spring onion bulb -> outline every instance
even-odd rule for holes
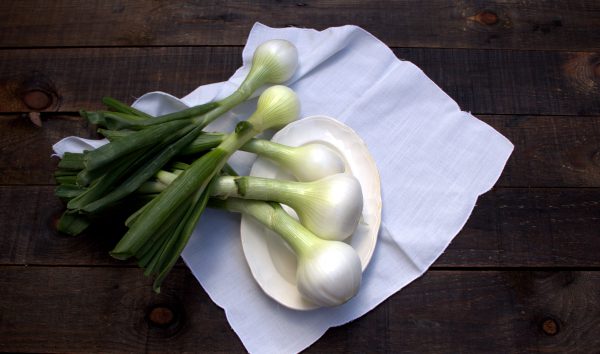
[[[357,179],[350,174],[340,173],[311,182],[301,182],[245,176],[241,177],[225,176],[215,179],[211,187],[211,196],[226,197],[234,197],[267,201],[274,201],[288,205],[297,213],[301,223],[314,234],[324,239],[333,240],[343,240],[353,234],[361,217],[363,205],[362,189]]]
[[[220,106],[227,106],[227,110],[247,99],[260,87],[266,84],[279,84],[283,83],[293,76],[298,65],[298,53],[296,47],[288,41],[280,39],[274,39],[265,42],[258,46],[254,53],[250,71],[238,89],[232,94],[226,98],[218,102]],[[206,118],[199,117],[200,121],[205,121]]]
[[[255,135],[267,129],[281,127],[296,119],[300,111],[299,100],[292,90],[284,86],[276,85],[265,90],[258,99],[256,111],[245,121],[238,123],[235,132],[227,137],[221,144],[195,161],[141,211],[131,223],[127,232],[110,254],[117,259],[126,259],[132,256],[144,259],[144,263],[151,267],[146,269],[146,274],[156,274],[154,289],[159,291],[161,282],[177,260],[189,238],[204,206],[202,199],[208,196],[205,192],[210,181],[223,167],[231,155]],[[165,231],[163,237],[167,245],[165,249],[156,251],[146,245],[152,242],[157,230]],[[180,220],[177,212],[190,205],[196,206],[193,213]],[[163,230],[169,222],[173,223],[175,227]],[[155,256],[152,252],[160,251]],[[151,259],[158,256],[156,261]]]
[[[254,53],[250,71],[244,80],[236,90],[229,96],[218,102],[220,107],[216,107],[215,111],[219,111],[221,106],[226,107],[228,110],[249,98],[257,89],[266,84],[279,84],[283,83],[293,76],[298,65],[298,55],[296,47],[288,41],[280,39],[274,39],[265,42],[258,46]],[[209,112],[203,117],[196,118],[196,122],[201,122],[205,126],[217,117],[224,113],[224,111],[216,114]]]
[[[343,160],[334,150],[323,144],[316,143],[312,143],[297,147],[291,147],[273,142],[257,139],[253,139],[242,147],[242,150],[255,153],[272,161],[290,173],[300,181],[314,181],[335,174],[345,172],[345,165]]]
[[[212,206],[223,208],[230,211],[243,213],[251,216],[267,227],[279,234],[290,246],[298,258],[298,267],[296,273],[297,288],[301,295],[318,306],[335,306],[343,304],[356,295],[360,286],[362,275],[361,261],[355,250],[345,242],[324,240],[316,236],[290,216],[276,203],[270,203],[253,200],[244,200],[236,198],[230,198],[225,200],[211,200]]]
[[[280,84],[290,79],[294,73],[298,65],[298,55],[296,47],[288,41],[280,39],[273,39],[263,43],[256,48],[253,57],[252,66],[248,77],[259,77],[267,83]]]

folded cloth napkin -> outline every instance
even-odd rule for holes
[[[240,240],[239,216],[208,209],[183,253],[183,259],[214,302],[225,310],[228,321],[249,352],[276,353],[298,352],[315,342],[330,327],[344,324],[361,316],[425,272],[440,255],[465,223],[474,207],[477,197],[491,188],[498,178],[513,148],[509,141],[489,126],[464,111],[418,68],[410,62],[398,60],[388,47],[363,29],[353,26],[330,28],[323,31],[294,28],[275,29],[256,23],[250,33],[243,55],[243,66],[226,82],[203,86],[181,99],[159,92],[146,94],[135,102],[134,106],[153,115],[166,113],[226,96],[236,88],[249,70],[253,51],[262,42],[275,38],[286,39],[295,44],[299,52],[299,69],[288,84],[299,96],[302,106],[301,117],[329,114],[353,128],[367,144],[379,168],[382,186],[383,216],[376,249],[363,278],[363,283],[357,296],[343,306],[306,311],[289,310],[265,295],[253,279],[244,257]],[[253,111],[255,102],[242,105],[208,127],[227,131]],[[248,173],[253,156],[239,151],[230,162],[239,172]],[[84,140],[69,137],[54,146],[57,153],[81,150]]]

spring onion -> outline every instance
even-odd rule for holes
[[[345,172],[345,163],[338,153],[331,148],[324,144],[318,143],[311,143],[297,147],[293,147],[276,143],[268,140],[260,139],[252,139],[239,149],[241,150],[257,154],[272,161],[290,173],[300,181],[311,181],[323,178],[333,174]],[[205,133],[197,137],[194,141],[181,151],[181,155],[194,154],[203,151],[214,146],[224,139],[226,135],[215,133]],[[114,138],[118,135],[110,132],[105,132]]]
[[[311,182],[301,182],[253,177],[240,177],[226,176],[217,178],[212,185],[211,196],[226,197],[234,197],[267,201],[274,201],[288,205],[297,213],[301,223],[312,232],[322,238],[332,240],[343,240],[350,236],[355,230],[362,214],[363,202],[361,186],[357,179],[350,174],[340,173]]]
[[[331,148],[324,144],[318,143],[311,143],[297,147],[293,147],[276,143],[268,140],[260,139],[252,139],[240,148],[240,150],[257,154],[274,162],[285,170],[290,173],[300,181],[311,181],[323,178],[333,174],[345,172],[345,165],[343,160],[338,153]],[[180,151],[180,155],[190,155],[205,151],[216,146],[226,138],[227,134],[217,133],[202,133],[191,143]],[[110,140],[114,140],[128,136],[131,132],[120,130],[106,130],[102,129],[98,131]]]
[[[331,148],[324,144],[318,143],[311,143],[297,147],[293,147],[276,143],[268,140],[260,139],[252,139],[240,148],[241,150],[257,154],[272,161],[290,173],[300,181],[311,181],[323,178],[333,174],[345,172],[345,163],[338,153]],[[197,153],[211,147],[211,145],[225,138],[225,135],[214,133],[207,133],[201,135],[189,145],[180,152],[184,155]]]
[[[265,140],[253,139],[242,147],[242,150],[255,153],[272,161],[290,173],[300,181],[314,181],[335,174],[345,172],[345,165],[343,160],[334,150],[323,144],[317,143],[312,143],[296,147],[292,147]]]
[[[298,291],[308,300],[320,306],[335,306],[345,303],[357,294],[360,286],[362,275],[361,261],[357,253],[350,245],[339,241],[323,240],[313,234],[283,210],[279,204],[250,200],[245,200],[234,198],[229,198],[225,200],[217,200],[211,199],[210,205],[234,212],[239,212],[253,217],[261,223],[276,232],[286,241],[298,258],[296,277]]]

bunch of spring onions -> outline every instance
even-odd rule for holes
[[[265,130],[282,127],[298,117],[300,104],[294,92],[285,86],[276,85],[268,88],[259,96],[255,112],[246,120],[238,123],[233,134],[203,132],[206,125],[249,97],[262,85],[283,83],[292,76],[297,65],[297,51],[288,41],[272,40],[264,43],[256,49],[249,74],[237,90],[224,99],[158,117],[152,117],[114,99],[107,98],[103,101],[112,111],[82,112],[110,142],[98,149],[80,154],[65,154],[56,173],[58,184],[56,194],[67,202],[67,209],[59,222],[59,230],[72,235],[79,234],[95,220],[114,216],[116,210],[125,213],[128,230],[110,253],[117,259],[135,258],[146,275],[154,277],[154,289],[160,292],[160,285],[179,257],[207,205],[250,215],[282,236],[299,258],[297,277],[299,291],[308,299],[318,305],[332,306],[344,303],[357,293],[360,283],[362,270],[360,261],[354,249],[342,241],[354,232],[362,212],[362,191],[357,180],[345,171],[344,163],[336,153],[324,145],[311,144],[300,147],[289,147],[253,137]],[[238,175],[226,165],[228,158],[239,149],[255,153],[272,160],[296,177],[298,181],[282,181]],[[299,222],[287,214],[278,203],[289,205],[298,214]]]

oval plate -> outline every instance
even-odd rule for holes
[[[334,119],[326,116],[313,116],[289,124],[273,136],[272,141],[289,146],[299,146],[311,143],[322,143],[334,149],[343,157],[346,167],[346,172],[352,173],[361,184],[364,202],[362,216],[356,231],[345,241],[357,251],[364,271],[372,256],[377,240],[377,236],[381,221],[381,195],[379,174],[375,163],[362,139],[349,127]],[[253,276],[265,293],[279,303],[289,308],[299,310],[308,310],[320,307],[300,296],[296,286],[296,276],[297,260],[294,254],[282,238],[252,218],[243,214],[241,222],[241,239],[244,253]],[[252,176],[293,180],[294,178],[268,160],[259,157],[253,165],[250,174]],[[290,214],[295,215],[292,210],[284,206]]]

